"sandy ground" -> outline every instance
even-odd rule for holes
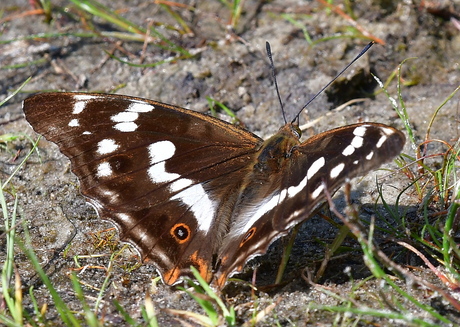
[[[203,112],[207,111],[207,95],[222,102],[232,109],[247,129],[264,138],[274,133],[283,123],[265,52],[265,40],[271,43],[281,92],[287,115],[292,117],[306,102],[360,51],[369,40],[356,37],[340,37],[309,45],[301,29],[282,17],[287,13],[306,29],[314,41],[327,36],[349,35],[350,22],[312,1],[274,1],[267,3],[246,0],[243,14],[234,34],[225,29],[231,12],[217,1],[198,1],[194,12],[175,8],[190,26],[194,34],[184,35],[161,29],[174,42],[195,53],[195,57],[147,68],[133,67],[108,58],[106,52],[111,52],[127,61],[138,63],[142,54],[146,64],[170,58],[175,55],[150,44],[143,53],[141,43],[124,41],[121,45],[107,37],[78,37],[76,31],[85,33],[72,8],[69,15],[56,11],[52,25],[45,24],[42,16],[19,17],[1,24],[1,41],[14,40],[0,45],[1,68],[39,61],[34,64],[0,70],[0,92],[3,99],[31,75],[32,79],[21,93],[0,109],[0,134],[9,133],[36,136],[23,118],[20,102],[32,93],[52,90],[109,92],[118,87],[117,93],[153,99]],[[424,138],[427,125],[435,110],[460,83],[460,31],[448,17],[435,15],[415,1],[362,1],[352,7],[357,21],[366,31],[386,42],[376,45],[347,72],[337,83],[308,107],[301,116],[301,123],[323,116],[336,106],[354,98],[363,97],[369,98],[327,117],[305,132],[306,136],[335,127],[362,121],[377,121],[403,130],[403,124],[393,110],[387,97],[381,92],[374,96],[368,95],[379,90],[369,73],[386,82],[403,60],[409,58],[402,70],[404,81],[414,84],[401,89],[417,142]],[[40,140],[39,147],[42,157],[32,156],[10,183],[18,193],[20,213],[30,232],[32,244],[48,274],[67,303],[78,310],[79,305],[72,291],[68,273],[78,267],[73,256],[104,254],[96,258],[81,257],[77,262],[88,269],[79,271],[79,278],[86,284],[85,295],[92,304],[105,277],[105,270],[111,253],[123,247],[111,224],[101,221],[79,193],[77,179],[70,171],[70,163],[53,144]],[[259,311],[276,302],[263,325],[327,326],[333,323],[336,314],[308,309],[310,304],[337,304],[341,302],[308,285],[300,276],[305,266],[314,270],[324,253],[324,244],[331,244],[338,229],[319,217],[313,217],[301,227],[287,270],[284,285],[258,294]],[[161,309],[172,308],[197,312],[199,306],[183,292],[159,283],[154,286],[150,280],[158,275],[152,265],[137,266],[136,252],[128,246],[115,261],[109,287],[103,298],[100,313],[109,324],[119,325],[121,319],[111,302],[114,298],[135,318],[140,317],[140,308],[148,289],[158,311],[160,326],[174,324],[178,321]],[[350,251],[332,262],[320,283],[345,297],[356,282],[369,275],[356,242],[347,240]],[[146,26],[150,20],[164,24],[177,24],[166,11],[151,3],[110,1],[108,5],[139,25]],[[431,138],[454,143],[460,132],[458,95],[440,111],[431,131]],[[353,200],[362,207],[360,215],[366,220],[378,210],[385,214],[381,204],[373,205],[377,197],[376,176],[384,177],[388,174],[380,170],[353,184]],[[258,285],[273,284],[283,247],[282,242],[275,242],[267,254],[248,264],[241,278],[250,282],[253,268],[258,266]],[[1,177],[3,181],[9,176],[30,148],[30,141],[22,138],[11,143],[0,154]],[[231,283],[222,294],[230,304],[237,305],[240,322],[250,319],[253,299],[247,286]],[[16,262],[25,285],[34,284],[37,296],[43,304],[49,296],[36,277],[24,255],[17,253]],[[386,201],[392,205],[408,181],[401,173],[381,181]],[[418,211],[419,202],[412,192],[401,196],[401,208],[410,214]],[[31,10],[27,2],[6,0],[1,5],[5,16],[20,7],[22,11]],[[362,289],[362,298],[370,302],[381,291],[379,283],[370,281]],[[71,35],[28,40],[22,39],[30,34],[67,32]],[[98,19],[92,23],[100,30],[117,31],[112,25]],[[369,318],[366,322],[397,326],[398,322]],[[434,278],[417,260],[418,273],[428,279]],[[413,157],[415,151],[408,141],[403,152]],[[459,1],[450,1],[453,12],[460,12]],[[395,80],[389,86],[390,95],[397,97]],[[339,191],[335,201],[343,211],[343,200]],[[0,238],[0,256],[4,255],[5,238]],[[54,6],[71,6],[65,1],[53,1]],[[413,289],[414,294],[422,300],[424,293]],[[12,160],[12,153],[20,150],[18,159]],[[350,266],[352,278],[343,270]],[[396,169],[395,164],[387,164],[387,168]],[[49,319],[55,312],[49,308]],[[430,304],[430,297],[423,302]]]

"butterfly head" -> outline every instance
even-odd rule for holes
[[[284,160],[290,156],[292,149],[300,143],[301,132],[298,126],[289,122],[281,128],[278,132],[263,143],[255,162],[255,172],[259,171],[268,176],[272,173],[278,172],[282,167]]]

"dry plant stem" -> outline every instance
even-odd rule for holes
[[[344,12],[337,6],[335,6],[329,3],[324,0],[316,0],[319,2],[323,5],[329,8],[339,15],[343,17],[345,19],[355,28],[359,31],[366,37],[382,45],[385,45],[385,41],[373,35],[369,32],[362,26],[358,23],[351,17]]]
[[[315,277],[315,281],[319,281],[323,275],[329,263],[333,258],[336,259],[342,257],[340,256],[334,255],[337,250],[339,245],[341,245],[349,234],[349,230],[347,226],[341,226],[333,242],[326,247],[324,258],[321,263],[320,267],[317,272]],[[344,256],[346,255],[341,255]]]
[[[451,289],[453,290],[457,290],[459,289],[459,285],[451,282],[442,272],[433,265],[431,263],[423,254],[414,247],[411,245],[405,242],[394,240],[392,240],[396,243],[404,247],[405,247],[416,254],[419,258],[421,258],[424,262],[443,283]]]
[[[396,272],[407,280],[411,280],[415,284],[422,285],[442,295],[455,309],[460,311],[460,302],[454,297],[444,290],[416,276],[394,262],[382,251],[381,251],[376,243],[372,240],[372,246],[369,247],[375,257],[391,271]],[[349,183],[345,185],[345,194],[348,205],[352,211],[348,218],[344,217],[336,208],[332,200],[331,195],[327,190],[326,184],[325,186],[325,194],[331,210],[345,225],[349,227],[350,231],[356,236],[359,241],[367,242],[368,238],[365,230],[359,221],[357,212],[353,208],[350,201],[350,185]]]
[[[116,50],[121,48],[123,43],[122,41],[117,41],[110,51],[106,51],[106,55],[102,59],[99,64],[90,71],[91,73],[95,73],[97,70],[101,69],[110,58],[114,55]]]
[[[87,265],[77,268],[70,268],[71,271],[80,271],[80,273],[82,273],[86,271],[88,269],[94,269],[107,270],[107,268],[103,266],[93,265]]]
[[[453,5],[449,6],[446,5],[442,6],[441,1],[427,1],[423,0],[419,3],[420,8],[424,8],[427,12],[435,16],[440,17],[446,20],[454,18],[460,18],[460,14],[455,12],[454,9]]]
[[[323,293],[331,292],[335,292],[334,288],[325,286],[320,284],[317,284],[312,278],[312,274],[311,272],[308,268],[303,270],[301,274],[301,278],[305,280],[308,284],[312,286],[317,290]],[[361,306],[360,305],[356,300],[351,297],[347,298],[347,300],[357,307]],[[304,275],[306,271],[307,275]]]
[[[16,14],[5,17],[2,19],[0,19],[0,24],[17,19],[20,19],[28,16],[37,15],[41,15],[45,13],[43,9],[33,9],[35,10],[31,10],[18,14]]]
[[[353,99],[348,101],[337,107],[331,110],[324,115],[319,117],[304,124],[299,127],[303,133],[306,129],[313,127],[316,124],[323,119],[328,117],[342,110],[355,103],[368,101],[368,99],[364,98],[356,98],[358,99]]]
[[[196,9],[192,6],[186,4],[182,4],[177,2],[172,1],[156,0],[155,0],[155,4],[163,4],[168,6],[172,6],[184,8],[188,10],[193,10]]]
[[[255,291],[257,290],[256,284],[257,276],[257,267],[255,267],[253,273],[251,283],[252,287],[251,288],[251,297],[254,298],[256,297]]]
[[[139,59],[139,62],[140,64],[144,63],[145,57],[146,51],[147,53],[147,48],[149,44],[148,40],[150,39],[151,29],[154,23],[154,21],[153,20],[149,20],[148,25],[146,31],[146,35],[145,40],[143,44],[141,55]]]
[[[247,327],[256,326],[256,324],[262,322],[269,313],[281,302],[282,298],[281,297],[274,301],[276,302],[271,304],[261,311],[258,312],[254,318],[245,322],[242,326],[243,327]]]
[[[287,242],[284,246],[284,249],[282,257],[280,264],[278,268],[277,275],[275,281],[275,285],[281,283],[284,272],[290,257],[291,252],[297,235],[300,228],[301,224],[299,224],[293,228],[290,234]]]

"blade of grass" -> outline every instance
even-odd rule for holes
[[[46,23],[50,23],[52,19],[52,9],[51,0],[39,0],[40,5],[45,15],[45,19]]]
[[[436,109],[431,117],[430,121],[428,125],[425,137],[425,140],[428,140],[430,136],[431,129],[435,119],[436,119],[437,115],[443,106],[460,90],[460,84]]]
[[[77,7],[95,16],[105,20],[131,33],[137,34],[141,34],[145,35],[147,30],[137,25],[117,14],[111,10],[107,7],[96,1],[86,0],[71,0]]]
[[[158,4],[173,17],[182,28],[181,34],[193,34],[193,33],[192,29],[191,29],[180,15],[171,9],[171,6],[166,4],[160,4],[162,3]]]
[[[57,311],[64,324],[67,326],[71,326],[80,327],[81,325],[77,318],[75,316],[73,312],[67,306],[54,287],[46,273],[43,270],[35,253],[34,252],[33,247],[30,243],[30,236],[25,222],[23,225],[26,244],[22,243],[20,240],[16,240],[16,243],[23,252],[29,259],[35,271],[43,282],[50,293],[52,297]]]
[[[16,218],[16,210],[18,201],[18,197],[14,196],[13,212],[10,219],[10,216],[3,190],[4,189],[0,189],[0,205],[2,212],[6,234],[6,259],[3,265],[1,278],[2,282],[2,286],[3,298],[15,323],[20,324],[22,323],[22,311],[20,307],[18,312],[17,302],[21,303],[18,298],[11,296],[9,290],[10,281],[14,273],[14,249]]]
[[[364,254],[364,262],[376,279],[381,279],[401,296],[414,305],[428,314],[442,322],[448,324],[453,323],[439,313],[432,307],[421,302],[407,292],[396,283],[390,275],[389,277],[379,263],[379,261],[396,273],[400,273],[403,277],[409,275],[405,270],[394,263],[380,250],[373,240],[374,225],[373,221],[370,225],[369,231],[367,234],[359,223],[358,213],[351,204],[349,204],[349,212],[346,218],[337,210],[330,194],[325,190],[330,209],[336,216],[340,218],[342,222],[348,226],[350,230],[356,237]],[[349,195],[347,201],[350,203]],[[414,275],[410,277],[416,279]]]
[[[454,229],[454,224],[455,220],[459,218],[460,214],[460,184],[457,180],[454,191],[453,191],[451,204],[449,208],[447,217],[443,233],[443,254],[444,258],[445,266],[452,275],[459,278],[459,274],[458,270],[453,267],[452,262],[452,256],[453,248],[459,249],[452,234]]]
[[[242,11],[243,3],[244,5],[244,0],[233,0],[232,11],[230,25],[234,30],[238,24]]]
[[[372,74],[375,80],[388,98],[393,108],[398,115],[402,121],[408,134],[413,148],[416,149],[416,143],[413,131],[410,122],[408,114],[402,97],[401,96],[401,68],[404,63],[409,60],[414,58],[408,58],[403,61],[398,67],[398,97],[400,101],[401,109],[396,101],[389,93],[380,79],[376,76]]]
[[[91,14],[107,21],[133,34],[140,34],[145,38],[147,35],[147,30],[144,28],[124,18],[113,11],[109,8],[96,1],[90,0],[71,0],[77,7]],[[181,47],[176,45],[168,39],[155,28],[152,25],[150,29],[150,34],[163,41],[166,46],[160,43],[156,42],[153,44],[157,47],[167,50],[180,53],[188,57],[192,56],[187,50]]]
[[[232,110],[222,103],[212,98],[207,96],[206,99],[208,102],[209,107],[212,115],[215,117],[216,115],[215,107],[216,105],[223,110],[226,114],[232,118],[233,122],[234,123],[238,123],[239,121],[236,115]]]
[[[84,317],[88,326],[95,327],[99,326],[100,325],[97,318],[96,314],[90,308],[85,298],[77,276],[73,272],[70,276],[71,281],[76,295],[83,308],[84,314],[85,312]]]
[[[29,77],[16,89],[8,96],[4,99],[5,100],[0,101],[0,106],[4,105],[4,104],[16,95],[31,79],[33,77]]]
[[[309,45],[313,45],[313,42],[307,29],[305,24],[298,21],[293,18],[291,14],[285,13],[284,13],[280,16],[301,30],[303,34],[305,39]]]
[[[182,311],[176,311],[176,313],[185,316],[189,314],[192,319],[201,319],[211,326],[217,326],[220,320],[220,316],[209,299],[208,299],[200,295],[205,294],[209,298],[215,302],[221,311],[223,317],[229,326],[234,326],[236,323],[236,313],[232,305],[228,310],[227,308],[221,299],[211,288],[206,282],[195,267],[191,266],[191,270],[195,278],[199,284],[199,286],[195,284],[190,280],[188,285],[192,286],[197,294],[195,294],[181,287],[178,288],[189,294],[205,311],[208,315],[207,317],[190,312]]]
[[[112,303],[114,303],[113,304],[117,310],[125,320],[126,321],[128,325],[136,326],[137,324],[136,322],[119,303],[118,301],[114,299]],[[145,320],[145,317],[144,318]]]
[[[145,298],[144,306],[145,310],[143,310],[143,314],[145,311],[145,318],[149,327],[158,327],[158,323],[156,317],[155,309],[151,298],[149,292],[147,292]]]

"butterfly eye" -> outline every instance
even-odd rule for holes
[[[179,244],[182,244],[190,240],[191,234],[191,232],[189,226],[185,224],[181,223],[175,225],[171,228],[170,233]]]
[[[256,229],[256,227],[252,227],[246,234],[243,239],[240,243],[239,247],[242,247],[246,242],[252,238],[255,233]]]
[[[297,136],[299,140],[302,135],[302,132],[300,128],[297,124],[292,124],[291,127],[293,132],[297,135]]]

